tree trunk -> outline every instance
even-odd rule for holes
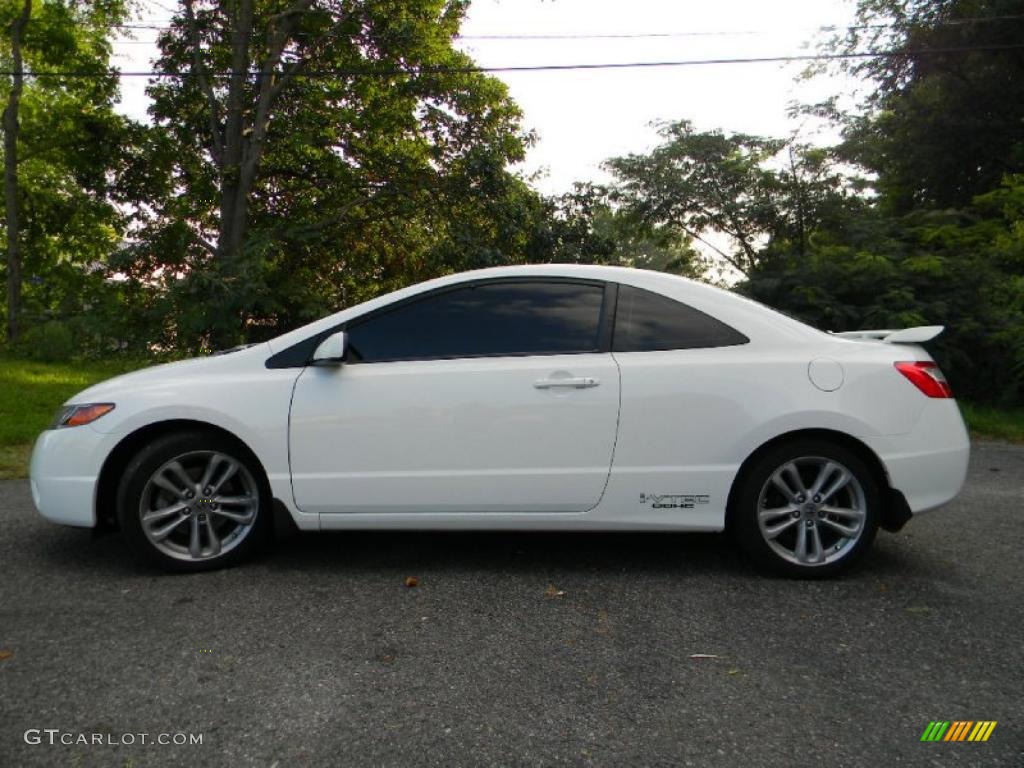
[[[24,84],[23,61],[21,48],[23,35],[31,13],[32,0],[25,0],[21,13],[10,25],[10,35],[12,54],[12,86],[2,118],[4,137],[4,182],[7,252],[7,337],[10,344],[17,343],[20,334],[21,270],[20,229],[18,203],[18,164],[17,147],[19,127],[19,107]]]
[[[244,239],[247,219],[248,196],[240,187],[245,141],[246,122],[245,118],[246,92],[250,62],[250,47],[253,24],[253,0],[236,0],[227,7],[233,17],[231,40],[231,73],[226,101],[221,164],[221,195],[220,228],[218,243],[219,256],[223,267],[237,259]]]
[[[257,77],[256,94],[247,93],[251,60],[250,51],[254,19],[253,0],[237,0],[232,6],[235,16],[232,32],[232,73],[226,100],[225,119],[220,150],[221,196],[218,248],[218,255],[223,262],[238,259],[245,242],[248,226],[250,198],[261,159],[272,106],[283,86],[301,65],[292,63],[284,72],[276,72],[296,17],[308,10],[313,0],[294,0],[289,9],[270,20],[270,40],[265,60]],[[217,106],[209,91],[210,108]]]
[[[244,272],[243,253],[249,226],[250,200],[262,157],[267,129],[274,102],[284,85],[304,62],[290,62],[278,71],[296,19],[311,8],[312,0],[294,0],[289,7],[269,20],[270,37],[262,67],[258,72],[252,72],[252,39],[254,24],[254,0],[226,0],[225,9],[230,26],[231,70],[223,105],[211,85],[209,72],[203,60],[193,0],[185,0],[184,7],[193,49],[193,65],[201,88],[206,95],[211,135],[210,151],[217,168],[220,184],[219,216],[214,269],[219,272],[219,283],[226,290],[225,322],[211,330],[211,341],[216,345],[232,345],[244,330],[232,302],[233,281]],[[250,81],[255,75],[257,84],[254,92],[251,88]]]
[[[800,181],[792,147],[790,145],[789,152],[789,157],[793,182],[793,186],[795,191],[795,205],[796,209],[799,251],[800,258],[802,263],[806,255],[806,226],[804,206],[803,186]]]

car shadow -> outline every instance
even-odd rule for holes
[[[598,574],[614,571],[681,579],[720,578],[792,581],[784,577],[774,577],[751,564],[724,533],[636,532],[341,531],[313,533],[293,532],[274,541],[252,561],[240,565],[228,572],[263,571],[280,574],[369,574],[388,570],[409,574],[423,573],[546,574]],[[118,532],[96,534],[85,530],[54,528],[45,536],[36,536],[26,541],[22,554],[45,562],[56,571],[86,573],[93,578],[127,579],[160,576],[163,572],[134,558]],[[929,571],[929,563],[906,553],[900,547],[877,543],[860,567],[839,580]]]
[[[277,544],[263,559],[268,568],[305,571],[340,568],[363,571],[393,568],[514,573],[547,571],[580,572],[627,570],[680,575],[689,572],[705,573],[724,570],[740,574],[749,570],[725,535],[663,532],[523,532],[352,531],[312,534],[296,534]]]
[[[313,533],[291,533],[273,542],[251,562],[238,568],[301,572],[367,572],[396,569],[411,573],[417,570],[464,572],[475,571],[495,573],[593,572],[623,570],[679,576],[728,572],[738,576],[762,576],[744,561],[723,533],[633,532],[344,531]],[[118,532],[95,534],[86,530],[53,527],[44,535],[26,539],[21,554],[59,570],[88,572],[92,577],[129,577],[160,574],[133,556]]]

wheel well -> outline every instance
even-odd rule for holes
[[[147,425],[129,434],[118,443],[105,460],[98,480],[96,500],[97,527],[103,529],[112,529],[117,527],[117,492],[123,470],[135,455],[143,446],[164,435],[185,430],[199,430],[217,434],[237,444],[252,460],[263,476],[262,480],[267,481],[266,471],[256,455],[244,442],[234,434],[227,430],[208,423],[194,420],[178,419],[158,422]]]
[[[897,530],[903,523],[890,522],[896,513],[895,507],[899,506],[899,502],[894,498],[894,494],[902,500],[902,494],[891,489],[887,472],[882,462],[872,449],[856,438],[848,434],[834,430],[824,429],[802,429],[781,434],[761,445],[746,458],[739,468],[731,487],[727,504],[726,524],[728,528],[739,490],[751,466],[764,454],[779,445],[795,439],[806,438],[814,438],[826,440],[841,445],[857,455],[867,465],[878,485],[883,500],[882,525],[889,530]]]

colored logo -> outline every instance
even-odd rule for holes
[[[988,740],[997,724],[997,721],[930,721],[923,733],[920,740],[924,742],[950,741],[963,742],[961,741],[982,742]]]

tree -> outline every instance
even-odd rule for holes
[[[24,34],[32,9],[32,0],[24,0],[20,9],[8,25],[12,72],[12,81],[2,119],[2,126],[4,133],[4,176],[5,218],[7,245],[7,341],[12,344],[18,342],[21,287],[21,262],[17,163],[19,116],[21,98],[24,88],[23,55]]]
[[[696,277],[703,271],[703,263],[698,253],[692,249],[687,236],[674,229],[656,226],[616,206],[611,199],[611,191],[603,186],[587,183],[577,183],[569,193],[539,200],[535,209],[531,233],[525,255],[529,262],[597,264],[651,269]]]
[[[611,195],[631,217],[648,224],[678,232],[701,244],[741,275],[747,275],[764,259],[766,243],[783,239],[794,241],[803,249],[809,230],[847,203],[850,183],[839,171],[828,152],[782,140],[739,134],[728,135],[720,131],[697,132],[688,120],[663,124],[659,130],[664,142],[648,154],[611,159],[605,165],[616,177]]]
[[[141,229],[128,257],[138,266],[132,273],[164,282],[176,321],[173,343],[189,348],[227,345],[245,337],[287,328],[317,312],[358,298],[371,282],[375,290],[443,271],[471,258],[487,259],[481,248],[505,245],[516,236],[488,223],[495,200],[508,202],[510,217],[526,193],[505,168],[522,157],[526,140],[519,127],[520,114],[500,81],[472,70],[472,61],[452,46],[467,5],[464,0],[431,0],[413,5],[392,0],[255,1],[208,3],[189,0],[161,40],[160,69],[178,75],[151,86],[153,120],[164,136],[165,196],[140,213]],[[452,246],[468,229],[476,233],[468,254]]]
[[[239,0],[214,6],[203,14],[202,26],[196,14],[196,0],[184,0],[185,29],[193,63],[192,73],[206,98],[205,110],[209,121],[209,134],[206,145],[217,171],[220,183],[219,228],[215,251],[222,261],[237,258],[244,242],[248,221],[249,199],[262,156],[269,121],[279,95],[290,79],[316,55],[316,50],[334,30],[333,19],[328,20],[326,29],[321,21],[318,41],[312,43],[296,36],[302,17],[310,12],[313,0],[297,0],[275,12],[268,13],[262,41],[254,41],[255,0]],[[214,64],[218,63],[213,45],[226,42],[230,47],[229,75],[216,77],[227,84],[222,89],[213,81],[203,43],[210,45]]]
[[[822,327],[836,330],[934,323],[948,326],[933,348],[961,396],[1003,404],[1019,403],[1024,394],[1024,266],[1021,237],[1024,103],[1024,14],[1019,0],[858,0],[857,25],[826,42],[825,49],[831,53],[892,52],[896,55],[847,59],[838,66],[866,79],[875,86],[861,102],[844,112],[835,98],[801,110],[828,119],[842,129],[842,142],[834,150],[836,157],[862,167],[875,194],[851,199],[812,229],[806,248],[797,250],[782,237],[770,240],[764,261],[740,289]]]
[[[6,318],[8,342],[16,343],[21,335],[26,271],[36,280],[67,263],[105,256],[104,249],[92,250],[88,247],[103,232],[109,233],[117,212],[106,203],[109,186],[107,175],[119,143],[114,137],[125,123],[112,112],[118,84],[108,66],[110,28],[126,16],[125,3],[118,0],[84,3],[67,0],[5,0],[0,3],[0,24],[7,33],[0,42],[3,65],[12,75],[3,95],[4,173],[6,260]],[[57,200],[74,197],[78,203],[58,212]],[[44,74],[66,70],[77,72],[76,78]],[[90,144],[88,152],[81,151],[83,142]]]
[[[851,213],[839,229],[818,229],[806,254],[788,253],[756,269],[741,287],[742,292],[824,329],[839,331],[867,328],[895,328],[926,324],[946,325],[946,332],[931,346],[960,397],[1004,404],[1019,402],[1024,395],[1024,282],[1024,231],[1019,224],[1024,213],[1024,177],[1011,177],[1000,188],[979,197],[963,210],[920,210],[896,218],[873,206]]]
[[[994,189],[1006,175],[1024,171],[1024,5],[1018,0],[859,0],[856,26],[824,44],[829,52],[893,51],[899,55],[850,59],[839,66],[876,85],[853,112],[829,111],[843,129],[842,155],[875,173],[884,206],[898,215],[919,208],[960,208],[970,205],[974,197]]]

